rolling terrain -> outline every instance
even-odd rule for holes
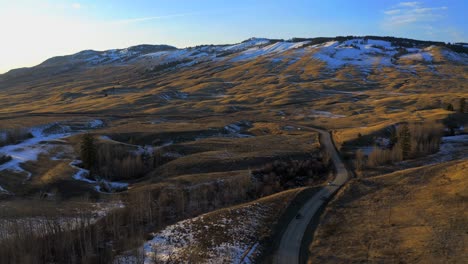
[[[367,36],[281,40],[254,38],[236,44],[199,46],[181,49],[166,45],[142,45],[116,50],[99,51],[87,50],[72,55],[50,58],[36,67],[16,69],[0,75],[0,246],[0,263],[28,263],[39,257],[42,262],[131,263],[170,261],[268,262],[300,257],[309,237],[315,235],[308,252],[309,262],[322,263],[396,260],[399,253],[414,248],[414,252],[399,256],[398,260],[423,262],[429,258],[422,248],[429,243],[436,251],[434,258],[443,259],[448,253],[436,241],[445,234],[451,242],[463,236],[460,231],[467,226],[456,216],[466,199],[462,197],[466,151],[467,115],[460,102],[468,96],[468,49],[464,45],[396,38]],[[373,152],[391,149],[395,134],[405,124],[411,124],[412,133],[426,140],[423,131],[434,130],[433,149],[425,152],[419,138],[413,142],[411,157],[396,161],[357,167],[358,154],[361,150],[368,165]],[[409,228],[417,214],[426,219],[425,211],[436,206],[455,219],[456,228],[435,217],[430,225]],[[96,149],[96,165],[90,169],[82,159],[84,135],[91,135]],[[455,193],[459,207],[447,209],[451,195],[442,192],[436,197],[440,171],[454,169],[443,190]],[[378,244],[375,239],[355,251],[349,245],[375,234],[381,227],[392,248]],[[384,200],[400,211],[387,221],[379,202]],[[389,222],[380,225],[369,218],[360,224],[359,217],[367,207],[376,218]],[[416,242],[406,237],[405,227],[422,240]],[[307,228],[311,219],[319,222],[316,232]],[[318,208],[331,199],[321,219]],[[460,257],[467,252],[455,246],[452,253]],[[334,199],[333,194],[345,183],[348,177],[352,178]],[[417,210],[406,215],[408,200]],[[89,247],[75,242],[90,238]],[[398,239],[391,236],[394,230],[402,231]],[[422,178],[416,174],[419,169],[427,172]],[[397,190],[405,190],[405,196],[399,197]]]

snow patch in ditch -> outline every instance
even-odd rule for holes
[[[102,193],[111,193],[117,191],[125,190],[127,189],[129,185],[128,183],[118,182],[113,182],[102,179],[94,180],[88,178],[89,174],[89,170],[84,169],[78,166],[78,165],[82,163],[83,162],[79,160],[75,160],[69,163],[70,166],[78,170],[72,177],[76,180],[81,181],[83,181],[94,185],[95,190]]]

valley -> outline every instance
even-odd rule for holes
[[[349,37],[278,40],[255,38],[231,45],[204,45],[180,49],[166,45],[144,45],[105,51],[83,51],[72,55],[51,58],[34,67],[12,70],[0,76],[0,263],[29,263],[34,259],[45,263],[257,263],[424,262],[448,259],[458,264],[466,253],[462,241],[466,241],[466,218],[462,211],[466,204],[467,110],[462,101],[468,97],[468,49],[463,45],[388,37]],[[429,254],[423,249],[428,247],[434,250]]]

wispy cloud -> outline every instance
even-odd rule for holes
[[[418,2],[414,1],[415,2],[401,2],[397,5],[399,6],[406,7],[415,7],[421,4],[422,3]]]
[[[81,7],[82,7],[80,3],[72,3],[71,7],[74,9],[81,9]]]
[[[183,17],[195,14],[197,13],[182,13],[180,14],[174,14],[161,16],[141,17],[125,19],[117,20],[111,22],[111,24],[128,24],[142,22],[154,20],[168,19],[172,18]]]
[[[423,6],[422,2],[402,2],[395,6],[383,12],[385,16],[384,21],[384,26],[391,28],[408,26],[413,24],[427,23],[423,26],[428,26],[428,23],[434,22],[439,20],[444,17],[444,11],[449,8],[445,6],[435,7],[429,7]]]
[[[399,9],[391,9],[393,10],[388,10],[384,11],[384,14],[389,15],[395,15],[400,13],[402,11]]]

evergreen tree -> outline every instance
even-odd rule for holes
[[[411,133],[407,124],[405,124],[401,129],[398,136],[399,136],[399,139],[398,139],[400,146],[402,154],[403,159],[408,159],[411,151]]]
[[[466,108],[466,103],[465,98],[461,98],[459,102],[459,111],[460,113],[464,113]]]
[[[393,145],[394,146],[396,145],[398,141],[398,137],[396,129],[392,129],[390,137],[390,145],[393,149]]]
[[[454,111],[454,108],[452,104],[450,102],[447,106],[446,110],[450,111]]]
[[[83,135],[81,142],[80,151],[81,149],[81,159],[85,168],[91,171],[93,170],[96,164],[96,149],[94,136],[88,133],[87,133]]]

